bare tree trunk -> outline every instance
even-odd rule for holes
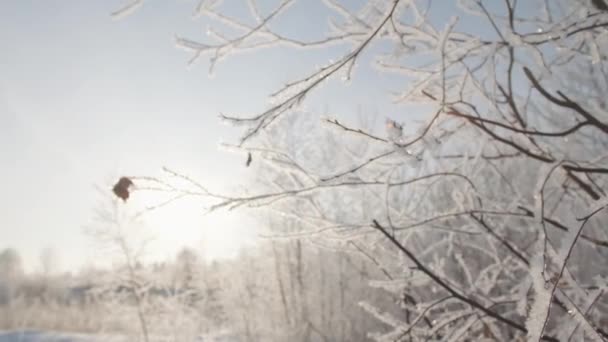
[[[272,243],[272,248],[274,256],[275,271],[275,275],[279,289],[284,315],[288,327],[291,323],[291,318],[290,320],[288,305],[284,286],[283,281],[281,276],[280,263],[276,246],[274,240]]]
[[[319,302],[321,314],[321,324],[322,328],[326,331],[330,331],[330,325],[329,321],[332,317],[327,314],[328,307],[326,298],[328,298],[326,291],[326,272],[323,261],[323,255],[319,252],[318,259],[318,265],[320,281],[320,289]],[[331,305],[331,303],[328,304]]]
[[[243,316],[243,321],[245,325],[245,332],[247,339],[247,341],[254,341],[251,330],[250,324],[247,313],[245,310],[242,314]],[[242,295],[241,293],[241,297],[242,299]]]
[[[344,268],[344,261],[345,255],[339,254],[339,290],[340,294],[339,299],[339,307],[340,311],[338,317],[340,317],[339,323],[340,327],[340,341],[344,341],[345,327],[345,321],[344,317],[346,317],[345,312],[345,289],[346,283],[345,285]]]
[[[301,243],[301,239],[296,241],[296,271],[298,287],[298,296],[300,299],[300,325],[307,321],[308,312],[307,311],[307,305],[306,301],[304,280],[303,269],[303,255]]]
[[[295,272],[292,261],[291,254],[292,249],[291,246],[286,246],[285,251],[285,256],[286,264],[288,268],[289,286],[289,291],[287,295],[291,300],[291,307],[293,315],[292,320],[293,327],[297,327],[299,323],[297,320],[298,318],[299,305],[298,300],[296,288],[296,279]]]
[[[134,296],[136,302],[138,319],[140,324],[141,331],[145,342],[149,342],[148,326],[143,308],[143,303],[140,292],[141,288],[136,276],[135,268],[129,247],[122,236],[118,238],[118,240],[121,250],[125,258],[126,263],[129,274],[130,281],[132,286],[131,289]]]

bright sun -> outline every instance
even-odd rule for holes
[[[174,257],[179,250],[184,247],[191,247],[200,252],[207,260],[211,260],[232,257],[246,244],[251,243],[256,236],[251,221],[234,212],[227,213],[223,212],[217,212],[205,215],[200,199],[192,198],[177,200],[168,205],[146,213],[143,217],[144,224],[153,237],[149,252],[154,259],[165,259]]]

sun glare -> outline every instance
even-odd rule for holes
[[[219,212],[206,214],[199,198],[177,200],[168,205],[148,212],[141,217],[153,240],[149,247],[149,253],[152,258],[161,260],[174,256],[182,247],[192,247],[208,260],[212,260],[233,257],[247,244],[253,240],[254,234],[251,229],[246,229],[252,225],[243,217],[237,213],[225,213]]]

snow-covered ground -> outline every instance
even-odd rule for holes
[[[113,342],[125,342],[128,340],[123,337],[94,335],[70,333],[47,332],[32,330],[26,330],[22,331],[0,331],[0,342],[77,342],[100,342],[104,341]]]
[[[24,330],[20,331],[0,331],[0,342],[128,342],[129,338],[122,336],[81,334],[75,333],[48,332],[33,330]],[[237,342],[240,340],[230,333],[224,332],[212,335],[203,338],[201,337],[192,342]],[[152,342],[158,339],[151,338]]]

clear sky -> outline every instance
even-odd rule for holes
[[[119,175],[157,175],[163,165],[182,171],[215,189],[224,190],[247,175],[243,156],[217,149],[221,141],[232,142],[238,135],[238,131],[218,121],[218,112],[253,114],[266,107],[266,96],[290,80],[340,55],[344,46],[320,51],[290,51],[280,48],[230,58],[219,65],[213,78],[208,78],[206,61],[188,68],[189,53],[175,47],[174,34],[202,40],[208,24],[204,19],[192,19],[196,1],[149,0],[135,14],[120,20],[112,20],[110,13],[124,5],[125,1],[20,0],[0,2],[0,41],[3,47],[0,56],[0,175],[0,248],[13,247],[19,250],[29,271],[39,269],[39,251],[49,247],[55,249],[62,269],[76,269],[100,258],[83,229],[90,221],[99,198],[94,186],[107,186]],[[159,242],[151,250],[157,258],[172,257],[183,244],[199,248],[205,240],[205,253],[211,257],[226,254],[225,245],[218,242],[232,237],[255,235],[253,223],[237,215],[201,216],[197,203],[167,210],[149,223]],[[404,87],[402,79],[379,74],[367,66],[374,54],[364,56],[351,85],[330,84],[308,102],[309,110],[328,110],[345,118],[356,117],[358,110],[404,121],[412,117],[406,107],[391,105],[391,93]],[[301,38],[320,37],[325,31],[326,13],[319,1],[300,1],[275,24],[286,28],[282,32]],[[230,1],[226,10],[237,15],[244,14],[243,2]],[[441,21],[449,16],[450,8],[437,12]],[[349,5],[357,5],[363,1],[351,1]]]
[[[100,198],[94,186],[106,186],[118,175],[156,175],[163,165],[182,171],[221,191],[237,177],[244,177],[244,156],[218,150],[220,141],[233,141],[239,132],[220,122],[217,117],[219,111],[252,113],[264,108],[267,95],[295,75],[302,75],[310,66],[336,56],[336,51],[301,53],[293,60],[285,61],[282,49],[230,59],[219,65],[215,77],[208,78],[206,62],[187,68],[189,54],[175,47],[173,35],[178,34],[193,38],[203,38],[206,27],[205,21],[191,19],[195,1],[149,1],[137,12],[122,20],[112,20],[109,14],[125,3],[120,1],[44,0],[0,1],[0,41],[3,47],[0,59],[0,180],[3,191],[0,201],[0,248],[11,247],[18,249],[30,271],[40,268],[39,251],[49,247],[55,249],[61,269],[76,269],[100,258],[89,238],[83,234],[83,227],[87,225]],[[249,235],[253,229],[251,223],[236,215],[220,215],[201,217],[197,205],[191,204],[180,209],[168,209],[168,214],[152,223],[159,242],[151,251],[157,257],[171,257],[181,245],[199,246],[202,239],[208,240],[206,253],[213,256],[224,254],[222,245],[212,241],[219,234],[204,234],[205,230],[221,228],[226,236]],[[323,96],[332,97],[330,108],[354,108],[347,99],[353,90],[346,88]],[[315,33],[309,24],[305,31],[299,31],[310,17],[305,14],[286,18],[293,26],[293,32]],[[372,97],[360,101],[357,105],[377,109]],[[327,98],[320,96],[316,103],[327,104]],[[316,5],[305,6],[307,11],[317,11]]]
[[[6,1],[0,2],[0,40],[4,46],[0,59],[0,174],[3,194],[0,198],[0,247],[16,247],[31,271],[39,266],[38,254],[42,248],[51,247],[56,250],[63,269],[73,268],[95,259],[90,240],[81,232],[92,216],[92,211],[99,200],[94,185],[105,186],[113,177],[124,174],[155,175],[163,164],[185,172],[218,188],[242,165],[242,156],[217,151],[220,140],[230,140],[231,131],[217,120],[219,110],[244,110],[247,104],[234,101],[239,91],[227,92],[228,87],[240,80],[239,73],[247,71],[244,67],[221,68],[222,78],[210,81],[204,68],[186,69],[188,54],[174,47],[173,38],[174,33],[197,34],[202,30],[199,23],[189,20],[194,3],[175,1],[151,1],[136,14],[124,20],[114,22],[109,14],[123,3],[119,1]],[[201,239],[200,222],[191,222],[192,227],[170,228],[172,233],[158,236],[165,244],[157,253],[171,254],[181,245],[192,245]],[[261,97],[264,93],[253,90],[248,94]]]

